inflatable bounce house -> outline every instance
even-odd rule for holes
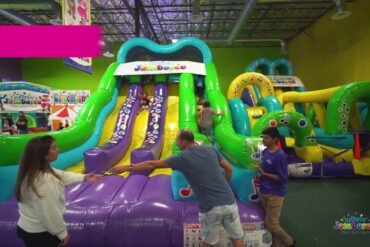
[[[259,59],[250,64],[246,72],[236,77],[231,83],[226,97],[222,94],[216,68],[212,60],[212,54],[204,42],[195,38],[184,38],[171,45],[159,45],[145,38],[134,38],[124,43],[118,52],[117,61],[109,66],[101,80],[97,91],[87,98],[75,117],[73,125],[61,131],[49,132],[57,141],[60,152],[59,159],[52,164],[55,168],[83,173],[95,171],[106,174],[101,183],[95,184],[83,183],[66,188],[67,211],[65,215],[72,241],[69,246],[161,246],[201,246],[197,201],[190,186],[181,172],[160,168],[150,173],[123,173],[119,177],[104,173],[113,166],[134,163],[152,159],[164,159],[180,151],[175,143],[177,131],[186,128],[192,130],[198,143],[214,146],[233,165],[234,171],[230,182],[236,196],[245,236],[245,246],[271,246],[271,234],[263,227],[264,212],[257,202],[258,195],[254,178],[257,172],[252,166],[260,161],[262,148],[260,134],[268,126],[278,127],[281,133],[280,144],[288,157],[290,175],[294,177],[324,177],[370,175],[369,136],[365,134],[370,130],[369,101],[370,82],[355,82],[338,87],[315,91],[306,91],[300,79],[295,76],[291,63],[285,59]],[[18,160],[25,145],[32,137],[44,134],[36,133],[22,136],[0,135],[0,151],[8,155],[0,155],[0,220],[0,246],[22,246],[22,242],[17,238],[15,229],[18,218],[16,202],[11,196],[18,167]],[[199,133],[197,121],[197,97],[207,99],[214,110],[224,114],[213,118],[214,125],[212,143],[206,137]],[[148,110],[140,110],[140,100],[144,93],[149,95],[152,102]],[[229,246],[225,233],[221,232],[219,246]]]
[[[109,66],[100,82],[98,90],[89,97],[78,112],[73,125],[64,131],[49,132],[57,141],[60,152],[58,160],[52,164],[55,168],[79,172],[104,172],[113,166],[138,162],[150,159],[164,159],[179,151],[175,141],[177,131],[186,128],[193,131],[197,142],[207,145],[210,141],[204,136],[198,133],[196,87],[203,87],[204,96],[215,110],[223,112],[223,116],[214,118],[214,145],[233,165],[235,169],[230,183],[236,195],[242,224],[249,237],[244,240],[247,246],[271,246],[271,234],[263,227],[264,212],[256,202],[258,198],[253,179],[256,173],[255,169],[250,169],[255,162],[259,162],[261,155],[259,132],[275,118],[276,124],[280,126],[280,116],[286,116],[278,111],[267,112],[252,126],[243,126],[251,132],[234,132],[236,109],[229,110],[229,103],[221,91],[216,68],[212,60],[212,55],[207,45],[201,40],[194,38],[184,38],[173,44],[167,45],[159,45],[145,38],[134,38],[124,43],[118,52],[117,61]],[[201,246],[197,202],[188,183],[183,175],[170,169],[158,169],[149,174],[139,173],[105,176],[102,182],[95,185],[84,183],[66,188],[67,211],[65,215],[72,241],[69,246],[161,246]],[[17,162],[26,143],[41,132],[29,135],[17,136],[0,136],[0,151],[8,155],[0,155],[0,194],[3,201],[0,205],[0,246],[22,246],[21,241],[17,238],[15,228],[18,217],[16,202],[11,196],[11,191],[14,184],[18,166]],[[306,155],[317,150],[316,139],[304,138],[313,136],[313,125],[308,118],[297,112],[289,112],[289,125],[298,124],[303,126],[295,128],[297,139],[296,143],[299,154]],[[254,107],[264,100],[277,103],[272,86],[267,77],[257,74],[243,76],[230,86],[235,91],[231,98],[240,98],[244,85],[252,84],[260,88],[261,98]],[[149,109],[140,111],[140,96],[147,92],[153,101]],[[228,246],[228,240],[223,232],[218,246]],[[243,103],[243,113],[246,121],[246,107]]]
[[[292,64],[286,59],[277,59],[273,60],[262,58],[251,63],[247,68],[245,73],[236,77],[230,85],[228,92],[228,98],[235,131],[239,134],[246,136],[259,136],[262,130],[268,126],[278,127],[282,135],[281,144],[288,157],[290,176],[295,177],[347,177],[359,175],[370,176],[370,137],[368,133],[370,129],[370,117],[368,113],[370,82],[355,82],[332,88],[315,91],[306,91],[304,85],[298,77],[294,75]]]

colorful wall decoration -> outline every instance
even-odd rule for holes
[[[11,82],[9,83],[1,83],[0,86],[0,102],[1,100],[0,109],[1,112],[19,112],[17,111],[34,112],[47,111],[50,107],[50,88],[45,87],[38,85],[30,83],[20,82]]]
[[[24,111],[29,119],[29,128],[47,128],[50,130],[54,130],[59,128],[59,124],[62,123],[64,127],[69,126],[73,123],[78,111],[82,105],[90,95],[90,90],[53,90],[47,87],[42,86],[26,82],[11,82],[7,83],[0,83],[0,118],[3,119],[11,119],[15,122],[19,111]],[[2,121],[0,120],[0,128]]]
[[[90,90],[52,90],[51,93],[51,97],[53,105],[82,105],[85,101],[90,95]]]

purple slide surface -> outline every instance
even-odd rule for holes
[[[154,99],[151,106],[149,110],[149,115],[146,134],[145,138],[141,147],[135,150],[131,154],[131,163],[134,164],[141,162],[145,160],[151,160],[158,159],[159,155],[160,155],[164,139],[164,134],[163,136],[166,112],[167,98],[167,86],[164,84],[156,84],[154,88]]]
[[[70,246],[108,246],[112,247],[117,246],[131,247],[136,246],[152,246],[169,247],[183,246],[184,236],[183,224],[199,224],[197,202],[180,202],[172,199],[171,184],[171,177],[167,175],[158,175],[150,178],[145,175],[145,183],[138,191],[134,183],[129,183],[130,177],[126,179],[119,176],[107,176],[98,184],[83,183],[66,187],[67,212],[64,217],[67,223],[71,241]],[[19,215],[16,203],[14,199],[0,205],[0,246],[24,246],[16,235],[16,226]],[[238,203],[241,221],[251,223],[258,223],[263,221],[263,212],[259,205]],[[126,193],[130,193],[133,189],[137,193],[135,200],[129,201],[125,199]]]
[[[95,171],[99,173],[105,171],[113,166],[123,157],[127,150],[131,142],[132,136],[133,128],[140,105],[140,98],[137,96],[142,94],[142,90],[141,85],[135,84],[130,86],[127,98],[125,102],[121,107],[117,119],[115,129],[110,139],[101,147],[96,147],[92,149],[85,151],[84,154],[85,172],[87,173]]]

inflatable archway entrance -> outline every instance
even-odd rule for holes
[[[266,75],[294,75],[294,69],[292,64],[288,59],[284,58],[278,58],[273,60],[265,58],[260,58],[251,62],[245,70],[245,72],[259,72]]]
[[[257,122],[252,130],[251,136],[259,136],[263,131],[265,129],[269,127],[287,127],[293,130],[295,134],[296,144],[298,147],[302,147],[309,146],[317,144],[312,124],[311,123],[308,118],[301,114],[297,112],[291,111],[277,111],[271,112],[266,114]]]
[[[273,68],[271,69],[273,73],[270,75],[278,75],[276,74],[285,75],[294,75],[294,71],[292,63],[287,59],[277,59],[273,60],[271,67]]]
[[[252,72],[248,72],[243,74],[242,74],[235,78],[229,87],[227,95],[228,100],[229,99],[236,98],[240,98],[245,87],[246,89],[247,85],[253,85],[257,86],[260,90],[261,94],[261,97],[264,98],[268,96],[274,96],[274,91],[273,86],[270,80],[265,76],[259,73]]]
[[[263,58],[259,58],[261,59],[257,59],[250,63],[248,67],[245,70],[245,72],[257,72],[257,71],[264,74],[269,75],[273,73],[272,65],[272,61],[271,59]]]
[[[297,155],[304,160],[308,162],[322,162],[323,154],[320,148],[318,147],[317,142],[312,124],[307,117],[297,112],[291,111],[274,111],[266,114],[257,122],[252,130],[251,136],[259,136],[263,130],[269,127],[287,127],[293,130],[295,135],[295,143],[296,145],[295,150]]]

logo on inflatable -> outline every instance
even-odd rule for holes
[[[356,212],[353,214],[355,215],[347,214],[344,216],[339,220],[334,222],[333,229],[335,231],[339,231],[342,233],[370,233],[370,219],[363,214],[359,214]]]
[[[140,65],[139,63],[134,69],[134,71],[177,71],[184,70],[186,69],[186,65],[176,64],[177,65],[171,64],[144,64]]]

